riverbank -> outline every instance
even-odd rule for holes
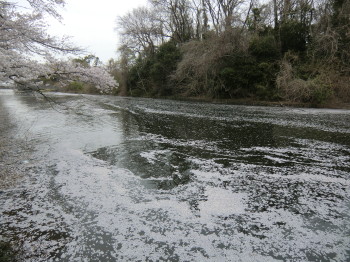
[[[163,97],[155,97],[160,99],[181,101],[198,102],[218,104],[236,105],[255,106],[280,107],[306,108],[313,108],[336,109],[341,109],[350,110],[350,103],[341,102],[341,101],[334,99],[326,103],[320,104],[305,103],[289,101],[276,101],[260,100],[252,98],[240,98],[222,99],[203,97],[195,97],[173,96],[167,96]]]
[[[253,98],[233,98],[227,99],[211,98],[203,96],[194,96],[190,97],[182,96],[159,96],[156,97],[140,96],[144,98],[160,99],[180,101],[198,102],[218,104],[238,105],[253,106],[281,107],[306,108],[313,108],[336,109],[341,109],[350,110],[350,103],[347,103],[335,98],[327,102],[321,104],[296,102],[283,100],[279,101],[260,100]],[[71,91],[58,91],[61,93],[74,94],[78,94],[99,95],[103,95],[99,93],[81,92],[82,91],[76,92],[69,90]],[[48,93],[52,93],[59,92],[56,90],[41,90],[44,94]]]

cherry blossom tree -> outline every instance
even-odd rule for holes
[[[102,92],[108,92],[117,87],[117,83],[107,72],[102,66],[93,66],[87,67],[73,60],[66,59],[66,60],[55,58],[58,55],[77,55],[83,53],[82,49],[75,46],[71,43],[67,37],[59,38],[50,36],[47,32],[47,26],[44,19],[46,15],[52,16],[57,19],[61,18],[57,10],[60,7],[65,5],[64,0],[38,0],[14,1],[0,1],[0,83],[14,83],[24,89],[40,90],[41,84],[40,79],[45,79],[54,78],[59,80],[60,84],[64,85],[72,81],[80,81],[95,85]]]

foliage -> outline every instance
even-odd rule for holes
[[[72,81],[67,85],[61,88],[60,91],[76,93],[93,94],[97,94],[101,91],[98,89],[93,85],[86,83],[78,81]]]
[[[131,69],[129,75],[129,85],[132,86],[131,91],[131,95],[138,96],[142,95],[151,96],[158,96],[171,95],[171,82],[169,77],[173,72],[176,68],[177,63],[181,57],[180,52],[175,42],[171,41],[160,46],[153,57],[149,57],[145,58],[139,57],[136,63]]]
[[[272,58],[269,58],[269,55],[262,55],[255,56],[250,53],[234,53],[225,61],[225,67],[220,72],[220,80],[222,84],[224,92],[220,95],[223,97],[237,98],[244,97],[255,97],[257,98],[274,100],[276,97],[275,92],[276,92],[274,84],[275,76],[278,68]],[[258,61],[266,59],[268,61]],[[272,55],[273,58],[276,55]]]
[[[291,62],[286,59],[285,57],[281,65],[281,70],[277,77],[277,85],[280,91],[282,96],[286,99],[292,101],[301,102],[305,102],[313,104],[321,104],[326,102],[333,96],[334,92],[332,87],[332,83],[329,77],[326,72],[320,72],[306,79],[301,78],[302,75],[298,69],[294,68]]]
[[[234,54],[229,60],[226,65],[220,72],[220,79],[223,84],[225,92],[231,97],[245,97],[255,92],[255,83],[261,79],[261,73],[254,58],[248,55],[244,54]]]
[[[166,95],[212,97],[217,98],[229,98],[252,97],[256,99],[283,100],[322,104],[336,96],[343,101],[350,101],[350,93],[348,83],[350,72],[350,1],[346,0],[317,1],[307,0],[292,0],[288,1],[274,0],[260,4],[255,1],[239,0],[152,0],[148,11],[153,17],[144,15],[144,27],[133,27],[135,35],[130,37],[138,43],[137,59],[125,74],[129,94],[144,96]],[[155,36],[155,28],[157,28],[157,41],[147,42],[145,38],[139,37],[144,34]],[[128,28],[125,22],[121,26],[125,33]],[[125,43],[129,50],[134,50],[132,44]],[[149,52],[150,48],[155,52]]]
[[[80,65],[85,68],[96,67],[100,65],[101,65],[100,58],[93,55],[88,55],[86,56],[81,58],[77,58],[73,59],[73,62]]]
[[[291,20],[293,21],[288,21],[283,23],[280,27],[280,31],[281,49],[282,53],[284,53],[290,51],[302,52],[306,51],[306,44],[308,33],[308,31],[306,25],[297,21]]]
[[[272,35],[267,35],[265,36],[255,37],[251,42],[249,48],[250,53],[258,59],[258,60],[263,61],[271,61],[275,60],[279,58],[279,51],[277,43],[274,36]]]
[[[103,66],[90,66],[90,62],[86,62],[93,56],[85,56],[87,57],[68,60],[61,60],[50,58],[50,62],[47,63],[46,68],[50,73],[43,75],[36,79],[34,79],[34,83],[38,84],[42,87],[49,88],[55,87],[55,89],[66,91],[74,91],[94,93],[110,93],[118,86],[115,81]],[[27,82],[21,82],[17,80],[16,83],[19,83],[19,87],[30,88],[32,87]],[[85,87],[83,88],[78,88],[77,83],[79,83]],[[99,61],[95,56],[93,61]]]
[[[178,64],[177,69],[173,77],[179,87],[179,92],[186,95],[194,96],[198,95],[202,96],[221,97],[223,92],[225,93],[225,87],[220,75],[220,71],[225,67],[230,67],[230,64],[227,64],[227,59],[232,56],[234,50],[241,50],[239,52],[245,53],[247,50],[247,43],[239,30],[230,30],[217,37],[214,32],[208,32],[206,40],[193,40],[181,46],[182,58]]]
[[[176,69],[177,63],[180,59],[181,55],[179,50],[175,42],[168,42],[160,46],[160,47],[155,56],[154,62],[150,69],[150,76],[153,82],[158,88],[158,93],[163,96],[164,95],[171,95],[171,86],[169,86],[171,83],[169,77],[174,71]]]
[[[35,90],[42,87],[42,83],[39,79],[54,79],[58,82],[64,82],[63,85],[70,81],[78,79],[94,84],[103,92],[107,92],[112,88],[117,85],[113,78],[107,74],[104,67],[88,66],[76,61],[54,59],[53,55],[58,54],[76,54],[81,53],[80,49],[69,43],[68,39],[59,39],[51,36],[46,33],[46,26],[44,22],[44,18],[47,14],[59,18],[57,8],[65,4],[63,0],[54,0],[28,1],[30,8],[20,9],[16,2],[4,1],[0,1],[0,82],[11,82],[24,89]],[[40,57],[43,62],[40,62],[33,57]]]
[[[83,90],[84,84],[82,82],[74,81],[68,84],[70,85],[67,86],[67,90],[71,91],[80,92]]]

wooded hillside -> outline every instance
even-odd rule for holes
[[[123,42],[119,50],[121,59],[109,61],[109,68],[120,82],[120,95],[160,97],[173,96],[221,98],[249,98],[265,100],[282,100],[320,104],[333,100],[350,102],[350,0],[274,0],[262,3],[252,0],[151,0],[149,7],[140,7],[122,17],[118,17],[117,26]]]

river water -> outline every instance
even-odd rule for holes
[[[350,111],[340,110],[276,108],[224,105],[201,103],[84,95],[50,94],[55,104],[32,94],[17,94],[8,90],[0,90],[0,108],[10,119],[8,130],[1,134],[3,141],[11,141],[11,151],[20,151],[9,160],[0,159],[0,168],[11,166],[18,173],[15,185],[4,187],[0,192],[0,234],[17,247],[19,260],[28,261],[303,261],[350,261]]]

